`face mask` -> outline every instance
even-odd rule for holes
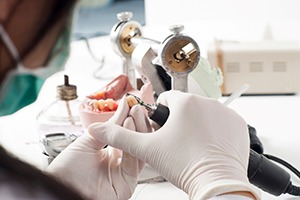
[[[42,86],[44,82],[44,80],[53,74],[63,69],[65,63],[69,54],[70,35],[70,27],[66,25],[66,27],[57,40],[54,48],[51,52],[57,52],[59,48],[59,54],[49,55],[49,61],[46,67],[41,67],[34,69],[29,69],[25,68],[20,59],[19,54],[15,46],[9,36],[6,32],[1,23],[0,26],[0,36],[4,44],[7,48],[17,64],[16,68],[7,74],[0,86],[0,116],[11,114],[35,101]]]

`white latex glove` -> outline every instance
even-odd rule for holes
[[[224,106],[218,101],[198,96],[188,93],[184,93],[177,91],[170,91],[160,94],[158,101],[161,103],[168,106],[170,110],[170,115],[165,125],[155,132],[148,134],[142,134],[132,131],[110,124],[89,127],[89,133],[100,141],[128,152],[146,162],[160,173],[169,181],[186,192],[192,200],[206,199],[221,194],[237,191],[243,191],[252,193],[258,200],[260,197],[256,190],[249,182],[247,176],[247,170],[249,154],[249,137],[246,123],[236,112]]]
[[[129,199],[133,193],[137,183],[137,178],[145,163],[127,153],[121,151],[110,147],[103,149],[106,144],[96,140],[87,133],[86,133],[75,141],[56,157],[46,170],[48,172],[59,178],[63,182],[74,187],[84,195],[92,199],[109,199],[114,200],[118,199],[122,200]],[[149,132],[151,128],[148,120],[145,116],[144,109],[140,106],[134,106],[131,110],[129,107],[124,97],[123,97],[115,114],[109,121],[110,124],[122,125],[126,128],[141,132]]]

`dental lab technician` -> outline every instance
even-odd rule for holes
[[[74,8],[77,0],[69,0],[65,1],[59,0],[1,0],[0,3],[0,116],[11,114],[21,108],[35,101],[42,85],[45,79],[56,72],[62,69],[69,54],[69,46],[70,42],[72,17]]]
[[[187,193],[191,200],[247,200],[260,199],[260,194],[249,182],[247,176],[247,170],[249,155],[249,136],[246,122],[234,111],[215,100],[188,93],[184,93],[177,91],[169,91],[161,94],[157,101],[169,107],[170,114],[165,124],[154,132],[142,106],[136,105],[130,108],[124,96],[120,103],[118,109],[112,118],[107,123],[96,123],[89,126],[88,132],[77,139],[61,153],[54,160],[46,169],[45,173],[31,173],[27,171],[25,165],[14,165],[10,168],[12,161],[6,163],[1,157],[0,178],[0,196],[6,199],[19,199],[21,193],[23,198],[27,197],[31,199],[61,199],[126,200],[131,197],[137,185],[137,178],[145,163],[149,164],[170,182]],[[78,191],[81,196],[74,197],[74,190]],[[64,184],[62,187],[57,181]],[[108,148],[102,148],[108,144]]]

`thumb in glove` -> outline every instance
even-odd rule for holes
[[[169,91],[161,94],[158,99],[158,102],[169,107],[170,113],[168,120],[160,129],[152,133],[147,134],[125,129],[121,127],[110,124],[89,127],[89,133],[99,141],[120,149],[146,162],[150,165],[169,181],[186,192],[187,192],[191,199],[206,199],[221,194],[237,191],[245,191],[254,194],[258,200],[259,195],[249,182],[247,176],[247,170],[249,154],[249,141],[246,122],[235,112],[215,100],[177,91]]]

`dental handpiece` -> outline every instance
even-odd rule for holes
[[[144,102],[138,97],[132,94],[129,94],[128,92],[127,96],[133,96],[137,102],[139,104],[144,107],[145,107],[148,112],[148,117],[159,125],[162,126],[164,125],[168,118],[170,112],[168,107],[164,105],[159,103],[157,104],[148,104]]]
[[[300,193],[299,189],[293,186],[290,180],[290,176],[285,170],[269,160],[262,154],[258,153],[250,147],[250,153],[248,167],[248,178],[251,183],[266,192],[271,194],[275,196],[280,196],[278,195],[286,193],[293,194]],[[147,109],[149,118],[151,119],[162,127],[167,120],[170,112],[168,107],[159,103],[157,105],[153,104],[148,104],[144,102],[138,97],[131,94],[127,94],[127,96],[132,95],[138,103],[135,104],[139,104]],[[253,128],[248,125],[249,132],[252,132],[252,134],[248,133],[253,137],[257,135],[253,135]],[[262,151],[262,147],[258,150]],[[254,142],[252,138],[251,143]]]

